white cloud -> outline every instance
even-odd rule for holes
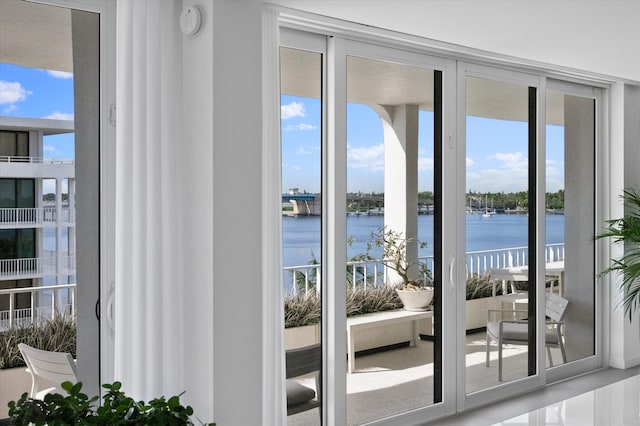
[[[421,157],[419,158],[418,159],[418,170],[422,171],[427,170],[433,170],[434,168],[434,160],[431,158]]]
[[[69,79],[73,78],[73,73],[68,72],[56,71],[48,70],[47,73],[50,76],[54,78],[63,79]]]
[[[297,151],[297,154],[304,155],[308,155],[312,154],[312,151],[306,149],[302,147],[299,147]]]
[[[0,80],[0,105],[5,104],[12,104],[16,102],[23,101],[33,92],[26,90],[19,82],[9,82]]]
[[[59,153],[59,152],[54,146],[50,145],[44,145],[43,147],[43,151],[48,154],[52,157],[56,157]]]
[[[293,102],[286,105],[281,105],[281,119],[286,120],[295,117],[305,117],[305,109],[303,103],[299,102]]]
[[[502,162],[502,168],[513,170],[526,170],[528,167],[528,159],[523,153],[519,152],[515,152],[513,153],[497,153],[489,158],[491,159],[495,159]]]
[[[466,157],[466,167],[470,167],[474,165],[475,164],[474,159],[473,161],[470,157]]]
[[[292,169],[292,170],[296,171],[300,171],[302,170],[301,167],[296,165],[297,166],[293,166]]]
[[[467,172],[467,189],[482,192],[503,192],[508,193],[513,192],[526,191],[528,187],[528,174],[526,169],[522,170],[494,169],[485,169],[478,172]]]
[[[17,110],[19,108],[14,104],[10,104],[9,106],[3,109],[3,112],[6,114],[10,114]]]
[[[348,167],[356,169],[369,169],[372,171],[377,171],[384,170],[384,144],[380,144],[375,146],[369,147],[347,148],[347,155]]]
[[[284,128],[285,133],[286,132],[293,131],[301,131],[314,130],[318,127],[312,125],[303,123],[298,123],[300,124],[293,125],[289,125]]]
[[[68,113],[63,113],[58,111],[54,111],[54,112],[42,118],[48,119],[61,120],[74,120],[74,114]]]

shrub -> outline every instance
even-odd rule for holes
[[[73,384],[69,382],[64,382],[61,387],[69,394],[65,396],[55,393],[45,395],[44,400],[29,398],[25,392],[18,401],[10,401],[9,406],[9,413],[12,423],[19,426],[25,426],[31,424],[38,426],[86,425],[90,424],[99,425],[145,425],[190,426],[194,424],[191,418],[194,410],[189,406],[183,406],[178,399],[182,395],[173,396],[167,400],[163,397],[157,398],[146,403],[142,401],[136,401],[126,395],[121,389],[121,382],[102,385],[107,391],[102,400],[102,405],[97,405],[98,397],[89,398],[86,394],[81,392],[82,383]],[[215,426],[214,422],[207,426]]]
[[[53,319],[31,324],[16,326],[0,333],[0,369],[13,368],[13,367],[26,366],[18,348],[18,343],[24,343],[28,345],[42,350],[71,353],[74,358],[76,357],[76,320],[74,316],[57,314]]]
[[[402,304],[393,286],[381,285],[376,287],[370,287],[366,289],[360,287],[354,290],[350,286],[347,291],[347,316],[352,316],[362,314],[401,308]],[[319,323],[321,318],[321,309],[320,298],[315,292],[311,292],[303,296],[290,296],[285,298],[284,303],[284,316],[285,328],[304,326]]]
[[[485,274],[481,275],[474,273],[466,279],[466,300],[469,300],[492,296],[493,286],[493,282],[489,274]],[[496,295],[502,295],[502,286],[496,286]]]

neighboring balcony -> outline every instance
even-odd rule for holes
[[[0,280],[39,278],[46,276],[59,275],[57,274],[70,275],[75,274],[76,266],[75,256],[61,256],[60,258],[52,257],[29,258],[7,259],[0,260]]]
[[[36,157],[16,156],[0,156],[0,162],[2,166],[0,173],[0,177],[23,178],[37,178],[41,177],[54,178],[73,178],[75,175],[75,167],[74,160],[70,159],[60,159]]]
[[[75,225],[75,209],[67,207],[63,207],[59,214],[55,207],[42,207],[38,208],[0,208],[0,229],[7,229],[29,227],[42,227],[62,225],[67,226],[71,226]]]
[[[48,319],[53,319],[57,314],[70,315],[75,315],[76,284],[61,285],[0,290],[0,332],[16,325],[18,326],[35,323]]]

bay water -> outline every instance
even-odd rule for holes
[[[519,247],[527,246],[528,224],[528,216],[524,214],[495,214],[488,218],[481,215],[467,214],[466,219],[466,252]],[[320,230],[321,218],[317,216],[283,216],[283,256],[284,266],[299,266],[309,264],[314,259],[320,261]],[[346,247],[348,259],[367,251],[367,243],[371,243],[371,232],[384,225],[384,216],[351,216],[347,216],[347,236],[354,242]],[[419,249],[419,257],[433,255],[433,227],[434,215],[418,215],[418,241],[427,243],[427,247]],[[564,243],[564,214],[548,214],[546,218],[546,244]],[[381,257],[381,248],[370,252],[375,257]]]

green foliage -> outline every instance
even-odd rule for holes
[[[305,295],[301,296],[295,296],[285,297],[284,302],[284,318],[285,328],[296,327],[319,323],[321,318],[320,298],[313,290]]]
[[[91,425],[131,425],[190,426],[194,424],[191,418],[194,410],[189,406],[183,406],[179,400],[181,395],[173,396],[167,400],[163,397],[154,399],[147,403],[142,401],[138,402],[127,396],[121,389],[121,382],[102,385],[107,391],[103,399],[102,405],[97,405],[98,397],[89,398],[86,394],[81,392],[82,383],[73,384],[69,382],[64,382],[61,387],[69,394],[65,396],[55,393],[46,395],[44,400],[31,399],[25,392],[17,402],[13,401],[9,402],[9,414],[13,424],[20,426],[32,424],[36,426]],[[215,426],[215,423],[209,423],[208,426]]]
[[[347,298],[346,305],[348,317],[363,314],[389,310],[400,309],[403,305],[395,290],[392,286],[384,285],[379,286],[365,289],[360,287],[355,289],[349,288],[347,292]]]
[[[624,255],[619,259],[612,259],[609,267],[602,271],[601,275],[606,275],[615,272],[621,273],[623,279],[620,288],[624,291],[623,304],[625,313],[631,321],[633,313],[637,310],[640,303],[640,193],[634,189],[626,189],[621,197],[626,208],[625,217],[606,221],[604,231],[596,236],[595,239],[611,238],[614,243],[624,243]]]
[[[493,282],[488,274],[478,275],[480,274],[473,273],[467,278],[466,285],[466,300],[469,300],[492,296],[493,286]],[[496,286],[496,295],[502,295],[502,286]]]
[[[13,368],[13,367],[26,366],[18,348],[18,343],[24,343],[35,348],[50,351],[71,353],[75,359],[76,349],[76,320],[74,316],[68,315],[56,314],[53,319],[38,323],[16,326],[0,333],[0,369]]]
[[[346,308],[347,312],[347,316],[351,316],[368,313],[402,308],[402,304],[393,287],[384,285],[375,287],[369,287],[365,289],[360,287],[354,290],[351,286],[347,288]],[[319,323],[321,319],[321,305],[320,298],[315,292],[311,292],[303,296],[295,296],[285,297],[284,302],[284,316],[285,328],[297,327]]]
[[[308,268],[306,274],[304,271],[298,270],[294,271],[295,277],[295,285],[297,288],[297,292],[304,292],[308,289],[315,289],[317,286],[317,282],[318,268],[316,267]],[[312,266],[320,264],[312,252],[312,258],[308,265]]]

